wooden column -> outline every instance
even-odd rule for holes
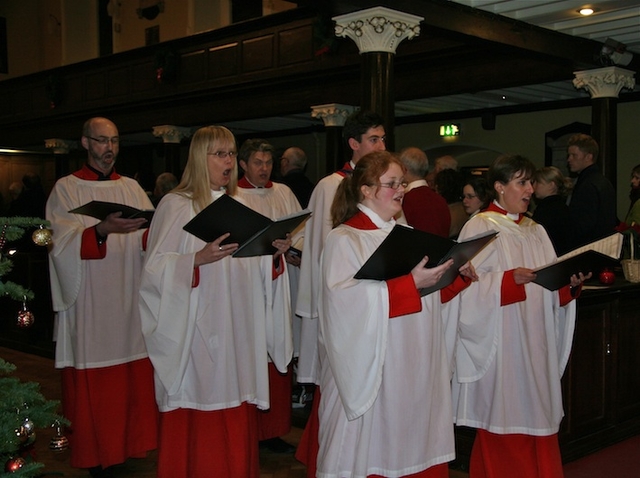
[[[170,172],[174,174],[179,180],[182,173],[180,165],[180,144],[183,138],[187,138],[191,136],[192,133],[190,128],[182,127],[171,125],[153,126],[153,135],[162,138],[164,144],[165,162],[165,172]]]
[[[342,135],[343,127],[347,117],[356,109],[353,106],[334,103],[324,105],[312,106],[312,117],[322,119],[325,126],[326,136],[326,154],[325,173],[328,175],[340,169],[346,161],[345,156],[345,145]]]
[[[77,149],[78,145],[77,141],[73,141],[56,138],[45,139],[45,148],[52,150],[55,156],[55,177],[58,179],[69,174],[69,166],[68,155],[71,149]]]
[[[575,72],[573,83],[576,88],[584,88],[590,93],[592,100],[592,136],[598,143],[600,150],[598,161],[602,172],[610,181],[615,189],[617,181],[617,109],[618,95],[623,88],[633,89],[635,85],[634,72],[611,65],[611,67]]]
[[[375,111],[384,118],[387,150],[395,151],[395,137],[394,133],[395,123],[395,99],[394,95],[395,87],[394,62],[395,54],[386,52],[375,52],[371,53],[362,53],[362,60],[361,91],[362,92],[361,109]]]
[[[593,98],[592,105],[592,136],[597,142],[600,148],[599,157],[599,161],[601,172],[610,180],[615,190],[617,181],[617,98]]]
[[[361,83],[362,89],[362,96],[360,100],[360,105],[362,109],[374,111],[384,117],[387,142],[387,149],[393,151],[395,147],[394,129],[395,125],[395,104],[394,57],[398,44],[406,38],[411,39],[419,35],[420,31],[419,23],[425,18],[382,7],[376,7],[338,16],[333,18],[336,23],[335,31],[337,36],[351,38],[357,45],[362,57]]]

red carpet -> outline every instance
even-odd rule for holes
[[[567,464],[563,466],[564,474],[564,478],[636,478],[640,477],[640,468],[637,462],[640,455],[640,434],[622,442],[611,446],[588,456]]]

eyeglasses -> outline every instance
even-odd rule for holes
[[[463,194],[460,199],[467,199],[471,200],[472,199],[477,198],[477,195],[471,194]]]
[[[401,188],[406,188],[408,184],[408,182],[404,181],[392,181],[394,182],[384,183],[379,183],[378,185],[382,187],[388,188],[396,190],[401,186],[403,187]]]
[[[234,158],[237,154],[237,152],[235,151],[217,151],[215,152],[207,153],[207,155],[212,155],[217,157],[221,159],[224,159],[228,157],[230,158]]]
[[[106,145],[110,142],[114,145],[118,145],[120,141],[120,137],[103,137],[97,138],[89,136],[85,136],[88,138],[100,144],[101,145]]]

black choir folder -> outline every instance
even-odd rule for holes
[[[429,257],[427,267],[432,267],[444,263],[450,258],[454,258],[454,263],[434,286],[420,290],[421,297],[447,286],[453,282],[459,273],[458,269],[470,260],[497,235],[496,231],[491,230],[463,241],[458,242],[406,226],[397,224],[376,250],[355,275],[356,279],[388,280],[408,274],[425,256]]]
[[[271,219],[255,211],[227,195],[223,195],[204,209],[183,227],[184,230],[207,242],[211,242],[226,233],[232,234],[223,243],[238,243],[239,247],[231,256],[236,257],[248,257],[274,254],[277,250],[270,244],[276,239],[285,238],[286,234],[292,232],[312,214],[307,210],[272,221]]]
[[[126,205],[110,202],[94,200],[80,207],[73,209],[67,212],[94,217],[102,221],[110,214],[116,212],[122,212],[122,218],[130,219],[139,218],[143,218],[147,219],[147,223],[142,227],[148,227],[155,211],[154,209],[142,210]]]
[[[557,262],[535,269],[536,277],[533,281],[549,290],[554,291],[569,284],[572,275],[582,273],[586,275],[591,271],[595,277],[605,268],[612,268],[619,265],[622,243],[622,234],[616,233],[576,249],[560,257]]]

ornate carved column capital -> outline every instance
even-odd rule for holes
[[[575,77],[572,84],[578,89],[583,88],[587,90],[592,98],[617,98],[620,91],[624,88],[633,89],[635,86],[635,80],[634,76],[635,72],[614,66],[608,67],[574,72]]]
[[[162,125],[158,126],[153,126],[153,135],[156,137],[161,137],[164,143],[180,143],[183,138],[189,138],[192,134],[191,128],[171,125]]]
[[[313,106],[311,108],[312,110],[311,117],[322,119],[325,126],[344,126],[347,117],[355,110],[355,106],[333,103],[332,104],[328,104]]]
[[[78,149],[77,141],[73,141],[56,138],[52,138],[50,139],[45,139],[45,148],[52,150],[54,154],[68,154],[71,149]]]
[[[395,53],[400,42],[406,38],[411,39],[419,35],[420,31],[419,23],[425,18],[382,7],[375,7],[331,18],[336,22],[335,33],[338,37],[349,37],[356,43],[361,54],[371,52],[384,52]]]

